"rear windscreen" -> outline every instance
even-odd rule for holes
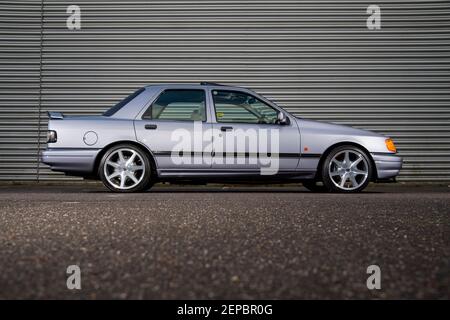
[[[127,104],[132,100],[142,93],[145,89],[146,88],[142,88],[140,89],[128,96],[112,107],[103,113],[103,116],[111,116],[121,109],[121,108]]]

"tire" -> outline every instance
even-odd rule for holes
[[[310,181],[306,181],[302,182],[303,186],[307,189],[312,192],[318,192],[316,193],[324,192],[328,191],[326,187],[325,186],[318,183],[318,181],[312,180]]]
[[[144,191],[150,188],[153,185],[151,169],[151,164],[146,154],[142,149],[129,144],[120,144],[109,149],[103,156],[100,162],[98,173],[104,185],[110,190],[116,192],[127,193]]]
[[[370,181],[372,176],[373,168],[371,160],[365,151],[352,145],[344,145],[335,148],[329,153],[323,163],[321,170],[322,180],[327,190],[331,192],[350,193],[359,192],[366,188]]]

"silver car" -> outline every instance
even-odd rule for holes
[[[50,166],[52,170],[87,178],[100,178],[106,187],[115,192],[131,192],[147,190],[157,181],[170,181],[196,183],[217,182],[302,182],[305,187],[312,191],[355,192],[363,190],[370,181],[392,181],[398,174],[402,165],[402,158],[396,155],[396,147],[391,139],[376,133],[344,126],[303,119],[292,115],[264,97],[248,89],[209,83],[202,83],[197,85],[172,84],[150,85],[138,90],[99,116],[66,116],[58,112],[49,112],[48,137],[48,147],[42,154],[42,161]]]

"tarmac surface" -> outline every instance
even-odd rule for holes
[[[300,187],[184,187],[162,186],[145,193],[131,194],[114,194],[95,184],[59,185],[0,185],[0,299],[295,299],[450,299],[450,188],[446,186],[412,186],[390,185],[372,186],[360,194],[339,194],[311,193]],[[68,265],[78,265],[81,270],[81,290],[69,290],[66,285]],[[381,290],[369,290],[366,285],[369,265],[378,265],[381,271]]]

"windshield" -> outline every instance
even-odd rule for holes
[[[121,109],[121,108],[127,104],[132,100],[135,98],[145,90],[145,88],[142,88],[140,89],[128,96],[112,107],[103,113],[103,116],[111,116]]]

